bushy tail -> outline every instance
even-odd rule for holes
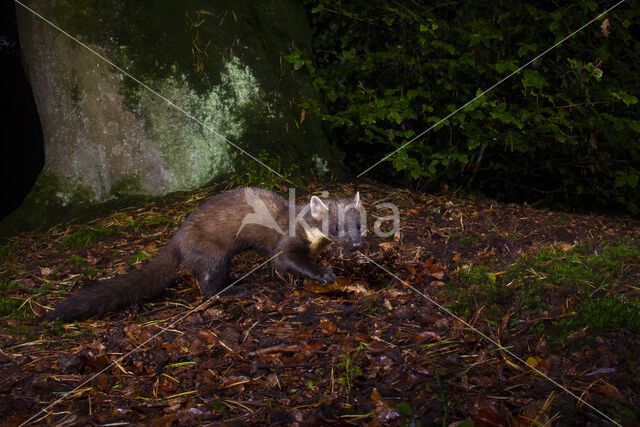
[[[79,291],[56,304],[54,311],[45,317],[49,320],[59,319],[65,322],[85,319],[96,315],[101,316],[107,312],[113,312],[155,297],[161,294],[173,282],[179,262],[179,254],[175,244],[172,240],[161,252],[141,268],[111,279],[86,283]]]

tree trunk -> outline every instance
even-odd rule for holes
[[[297,106],[301,99],[315,99],[309,79],[292,70],[282,58],[292,47],[310,51],[311,36],[303,7],[293,0],[249,2],[221,1],[155,2],[42,0],[28,3],[31,8],[91,48],[92,52],[19,5],[17,11],[24,65],[33,90],[44,134],[45,166],[36,186],[37,200],[55,204],[106,200],[122,194],[162,195],[174,191],[198,188],[235,169],[243,155],[226,140],[233,142],[277,169],[297,164],[307,171],[322,160],[328,160],[330,169],[335,173],[342,169],[339,152],[325,139],[319,118]],[[95,54],[105,57],[157,92],[160,96],[125,75]],[[163,97],[176,104],[180,109],[170,105]]]

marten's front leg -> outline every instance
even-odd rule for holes
[[[335,282],[336,277],[331,268],[326,268],[317,264],[307,255],[301,253],[291,252],[285,252],[276,258],[274,263],[279,270],[286,272],[304,276],[322,284],[327,284]]]

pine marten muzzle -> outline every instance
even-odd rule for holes
[[[205,295],[212,296],[229,284],[229,275],[232,256],[240,252],[253,250],[269,257],[275,257],[272,262],[279,271],[303,276],[323,284],[333,283],[336,278],[331,268],[320,266],[311,258],[334,244],[347,250],[358,248],[362,242],[362,224],[359,194],[350,199],[321,199],[314,196],[305,204],[290,203],[275,192],[259,188],[246,187],[236,189],[220,194],[205,202],[189,215],[183,224],[159,254],[140,268],[114,278],[87,283],[76,293],[56,304],[55,310],[46,317],[66,321],[78,320],[119,310],[157,296],[172,284],[178,270],[185,269],[192,272]]]

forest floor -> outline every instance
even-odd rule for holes
[[[562,213],[466,197],[414,195],[404,190],[366,187],[359,189],[370,214],[388,215],[373,208],[379,202],[393,202],[401,209],[401,233],[386,241],[371,235],[361,253],[341,254],[331,251],[321,261],[332,265],[339,279],[336,285],[324,287],[279,274],[266,265],[240,281],[246,292],[227,292],[185,317],[186,313],[204,301],[194,278],[184,272],[167,295],[140,308],[74,324],[48,323],[37,318],[84,281],[123,273],[155,255],[197,203],[211,196],[211,191],[184,194],[140,208],[121,209],[99,220],[16,236],[0,247],[0,425],[18,425],[33,416],[31,424],[108,425],[296,424],[446,426],[615,425],[601,414],[622,425],[638,425],[640,416],[640,223],[632,219]],[[251,253],[236,257],[234,275],[239,278],[265,260]],[[351,188],[340,187],[333,194],[350,194]]]

